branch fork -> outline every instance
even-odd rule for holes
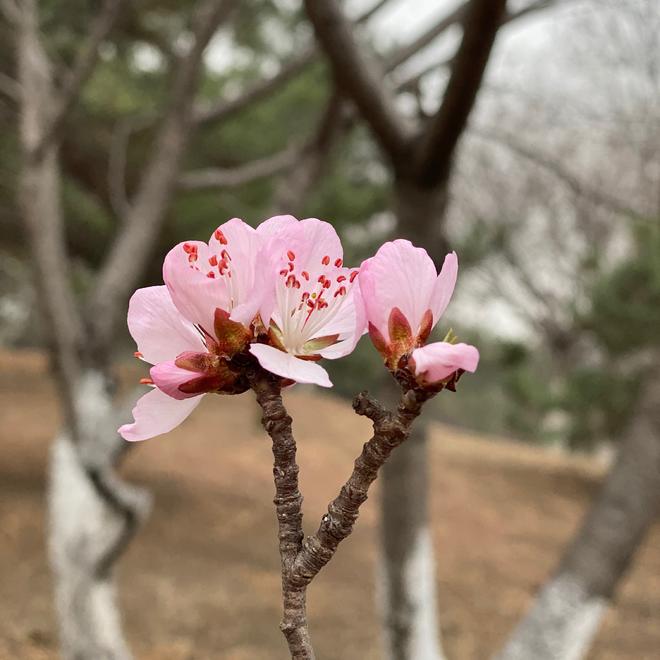
[[[274,461],[273,471],[276,494],[274,499],[278,522],[278,534],[282,576],[283,616],[280,626],[294,660],[313,660],[315,656],[309,633],[306,612],[306,588],[320,571],[333,557],[339,544],[351,534],[362,504],[367,500],[369,488],[393,450],[407,439],[413,421],[420,413],[424,402],[436,393],[405,387],[402,382],[402,397],[395,412],[390,411],[364,391],[355,397],[353,405],[356,414],[367,417],[373,424],[373,435],[364,445],[361,453],[355,461],[352,473],[322,518],[315,534],[305,537],[302,528],[302,495],[299,490],[295,440],[292,431],[292,421],[282,401],[280,380],[262,369],[255,367],[247,376],[263,413],[262,424],[271,438]]]

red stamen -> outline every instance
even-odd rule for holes
[[[207,273],[207,277],[213,279],[216,277],[214,271],[210,271]]]
[[[328,289],[326,288],[330,288],[331,284],[331,281],[326,279],[323,284],[323,288]]]
[[[327,255],[322,258],[322,264],[325,265],[329,265],[330,261],[330,257]]]
[[[188,243],[184,243],[182,247],[183,247],[184,252],[188,254],[192,254],[197,252],[197,246]]]
[[[302,271],[301,273],[302,277],[309,281],[309,273],[306,271]]]
[[[325,274],[324,276],[323,274],[319,276],[318,281],[319,283],[323,284],[326,280]]]
[[[152,379],[150,378],[141,378],[139,381],[140,384],[147,385],[153,385],[154,383]]]
[[[221,230],[220,229],[216,229],[214,233],[216,240],[218,240],[222,245],[226,245],[228,242],[225,236]]]
[[[135,351],[134,353],[134,357],[138,358],[142,358],[143,356],[143,354],[139,351]]]
[[[344,275],[340,275],[336,280],[339,284],[340,283],[346,280],[346,277]]]
[[[223,249],[221,253],[221,257],[225,260],[227,261],[231,261],[231,257],[226,249]]]
[[[294,286],[296,279],[294,275],[289,275],[286,281],[286,286],[289,287]]]
[[[290,271],[293,271],[294,269],[294,264],[291,262],[289,262],[288,266]]]
[[[349,278],[349,282],[352,283],[358,275],[359,273],[359,271],[352,271]]]
[[[301,284],[299,280],[296,279],[293,284],[294,288],[299,289],[301,288]]]
[[[210,257],[208,261],[211,266],[217,266],[218,262],[217,256],[215,255],[214,255]]]
[[[335,260],[334,265],[337,267],[341,267],[343,263],[343,260],[340,258],[339,258]]]
[[[280,275],[285,276],[287,276],[289,271],[286,269],[284,269],[280,271]]]
[[[287,256],[290,262],[295,260],[295,254],[293,251],[289,250],[287,252]]]

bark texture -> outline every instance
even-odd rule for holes
[[[309,584],[319,572],[333,557],[340,542],[349,536],[357,519],[360,507],[367,500],[369,488],[392,452],[408,438],[413,420],[420,414],[423,403],[429,395],[421,391],[403,388],[401,399],[395,411],[391,412],[363,392],[355,398],[353,407],[356,413],[368,417],[373,423],[374,433],[356,460],[350,477],[330,504],[315,534],[304,538],[302,530],[302,498],[298,484],[298,467],[296,461],[296,445],[291,428],[291,419],[283,405],[279,380],[256,366],[248,377],[263,413],[262,424],[272,440],[274,462],[275,504],[278,522],[278,532],[282,577],[283,613],[281,629],[286,639],[291,657],[297,660],[311,660],[315,657],[309,633],[306,612],[306,592]]]
[[[603,615],[642,541],[660,510],[660,377],[656,371],[648,384],[635,417],[624,439],[617,459],[578,533],[562,559],[555,575],[541,590],[528,614],[517,627],[501,653],[497,656],[498,660],[580,660],[588,652]]]

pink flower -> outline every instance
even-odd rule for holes
[[[215,309],[219,308],[229,313],[229,318],[248,327],[273,289],[262,263],[264,257],[262,249],[264,241],[253,228],[235,217],[217,228],[207,244],[199,241],[191,241],[178,244],[166,255],[163,267],[163,277],[176,307],[183,317],[209,334],[213,330]]]
[[[270,294],[265,269],[258,267],[264,241],[252,228],[236,218],[218,227],[208,244],[200,242],[188,242],[177,245],[165,258],[163,274],[166,285],[139,289],[130,299],[127,325],[138,346],[137,355],[153,366],[145,383],[153,385],[155,389],[141,397],[133,411],[134,422],[120,427],[119,432],[126,440],[141,440],[170,431],[183,421],[199,403],[202,395],[208,392],[235,393],[247,390],[247,384],[230,363],[232,356],[246,348],[254,334],[252,322]]]
[[[478,352],[476,348],[462,344],[454,345],[447,342],[438,342],[422,348],[449,303],[456,283],[458,268],[458,260],[454,251],[446,256],[439,275],[425,249],[414,247],[408,240],[396,240],[384,244],[373,257],[365,261],[360,268],[360,282],[371,339],[386,361],[389,368],[395,371],[402,356],[412,354],[416,375],[425,382],[429,383],[443,380],[459,369],[475,371],[478,361]]]
[[[299,221],[291,216],[277,216],[261,224],[256,231],[266,240],[273,270],[275,294],[274,301],[265,301],[261,308],[261,317],[269,335],[269,344],[257,343],[251,345],[250,351],[264,368],[286,379],[328,387],[332,385],[325,370],[316,362],[322,358],[335,359],[351,353],[365,329],[365,318],[357,279],[358,271],[343,267],[343,249],[334,228],[328,223],[312,218]]]
[[[432,385],[444,380],[459,370],[472,372],[476,371],[479,359],[478,350],[473,346],[464,343],[452,344],[448,342],[435,342],[426,346],[413,350],[410,363],[419,382]]]

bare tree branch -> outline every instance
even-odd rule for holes
[[[21,9],[15,0],[0,0],[0,10],[3,14],[5,18],[8,22],[16,24],[20,23],[22,17],[21,14],[22,13]]]
[[[284,64],[278,73],[269,78],[261,79],[250,85],[235,99],[227,100],[222,99],[214,103],[201,105],[195,110],[194,119],[195,124],[205,124],[211,122],[222,122],[242,111],[248,106],[259,101],[280,89],[288,82],[294,78],[317,58],[317,53],[315,49],[309,48],[296,55],[289,61]]]
[[[275,194],[274,209],[276,214],[285,210],[296,215],[300,213],[308,194],[320,177],[337,141],[344,135],[353,123],[353,114],[346,100],[339,92],[335,90],[328,101],[324,112],[319,120],[315,133],[302,151],[295,163],[279,181]]]
[[[236,0],[206,0],[199,8],[194,21],[194,41],[188,53],[182,58],[176,71],[168,106],[156,138],[143,176],[121,230],[100,272],[90,303],[90,322],[95,332],[95,341],[102,343],[110,337],[129,293],[136,285],[176,187],[181,158],[193,128],[192,113],[195,95],[203,66],[202,56],[212,36],[237,5]]]
[[[308,584],[333,556],[340,542],[349,536],[357,519],[361,505],[367,500],[369,488],[394,449],[407,439],[413,422],[420,413],[423,404],[430,396],[422,392],[404,389],[396,413],[390,412],[364,392],[355,397],[353,407],[357,414],[368,417],[373,423],[374,435],[364,446],[361,454],[356,460],[352,474],[342,488],[338,496],[329,504],[327,514],[323,516],[316,534],[306,537],[293,569],[293,579]]]
[[[17,27],[18,69],[18,82],[20,89],[20,137],[24,160],[20,178],[19,202],[27,231],[41,299],[41,307],[47,318],[50,328],[49,336],[58,373],[62,383],[68,421],[75,435],[75,404],[72,395],[80,366],[79,346],[82,335],[82,323],[70,283],[60,195],[60,182],[57,152],[54,147],[48,147],[37,160],[30,157],[40,140],[47,121],[47,108],[52,95],[51,66],[41,42],[39,32],[39,17],[35,0],[24,0],[21,5]]]
[[[230,100],[221,99],[213,103],[200,104],[194,111],[194,122],[199,125],[214,122],[221,122],[237,114],[249,106],[267,97],[284,86],[317,59],[319,54],[316,46],[310,46],[284,64],[277,74],[269,78],[261,79],[249,85],[237,98]],[[366,22],[391,0],[380,0],[355,19],[355,24],[358,25]]]
[[[440,108],[425,130],[424,135],[415,159],[415,177],[424,185],[432,185],[447,179],[455,150],[477,96],[495,38],[505,12],[506,0],[471,0],[466,10],[463,22],[463,39],[454,60],[451,75]]]
[[[12,78],[4,73],[0,72],[0,92],[13,102],[18,103],[20,100],[21,92],[20,84]]]
[[[522,158],[539,166],[547,171],[564,184],[575,194],[586,199],[592,203],[624,216],[639,218],[646,217],[640,209],[636,209],[624,203],[605,191],[596,189],[580,179],[577,175],[571,172],[563,165],[550,156],[540,153],[538,149],[533,149],[527,146],[514,136],[506,134],[496,129],[487,129],[471,126],[469,131],[479,138],[499,144]]]
[[[211,168],[186,172],[179,177],[178,186],[181,191],[194,191],[217,188],[235,187],[249,183],[258,179],[269,177],[291,167],[301,155],[303,148],[297,145],[292,145],[272,155],[230,168]]]
[[[130,205],[126,189],[126,165],[129,140],[135,125],[130,121],[120,121],[114,129],[108,157],[108,190],[110,203],[115,214],[119,217],[126,217],[130,210]]]
[[[333,556],[340,542],[349,536],[357,519],[360,506],[366,501],[369,488],[394,449],[408,438],[412,422],[420,414],[422,405],[433,393],[409,389],[403,383],[401,400],[394,414],[363,392],[355,398],[354,407],[357,414],[366,416],[373,421],[374,435],[364,446],[361,454],[356,460],[352,474],[335,499],[331,502],[316,534],[303,539],[302,516],[302,496],[299,489],[296,444],[291,427],[292,421],[283,404],[279,379],[257,367],[247,375],[263,413],[262,422],[273,443],[275,494],[282,578],[283,618],[280,627],[286,638],[292,658],[303,660],[313,660],[315,656],[309,633],[306,612],[306,592],[308,585]]]
[[[401,48],[393,55],[387,59],[388,70],[393,70],[405,62],[420,51],[429,45],[439,36],[452,26],[465,18],[468,4],[466,3],[459,6],[451,12],[439,20],[432,26],[418,37],[407,45]]]
[[[99,14],[92,23],[87,39],[79,51],[72,69],[67,77],[62,91],[56,98],[56,106],[35,149],[34,156],[38,157],[52,141],[58,141],[65,120],[76,101],[82,88],[94,70],[98,56],[98,50],[100,45],[110,32],[118,16],[124,0],[106,0]]]
[[[397,112],[394,94],[384,84],[384,77],[375,60],[363,57],[352,33],[351,24],[344,15],[336,0],[304,0],[308,16],[314,27],[316,35],[328,58],[338,85],[352,100],[358,107],[362,116],[376,135],[379,143],[392,160],[402,155],[409,145],[410,133],[402,116]]]
[[[387,59],[388,71],[392,71],[426,47],[451,26],[464,19],[468,3],[465,3],[440,20],[408,45],[403,47],[393,55]],[[419,71],[397,85],[397,90],[408,91],[416,88],[422,78],[434,71],[438,70],[451,64],[455,60],[453,56],[437,62],[431,62]],[[538,0],[515,12],[507,12],[501,22],[501,27],[533,12],[556,6],[560,0]]]

